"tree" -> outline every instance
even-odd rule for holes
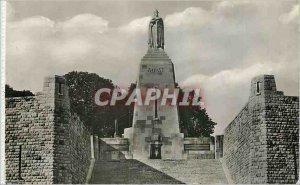
[[[112,135],[114,130],[113,123],[113,119],[111,115],[111,111],[105,107],[98,107],[94,102],[94,97],[97,90],[101,88],[108,88],[112,89],[114,87],[111,80],[105,79],[98,76],[97,74],[93,73],[81,72],[73,71],[63,76],[66,78],[67,85],[69,86],[69,93],[71,108],[72,111],[78,114],[80,118],[84,123],[87,126],[96,134],[98,134],[103,137],[107,137]]]
[[[116,118],[118,120],[119,134],[120,136],[122,131],[123,133],[123,129],[129,127],[129,118],[127,119],[123,118],[128,114],[128,108],[123,105],[111,106],[97,106],[94,101],[95,99],[95,93],[101,88],[110,88],[112,93],[114,88],[118,88],[112,82],[111,80],[103,78],[94,73],[72,71],[64,75],[65,78],[69,87],[69,94],[70,98],[71,110],[79,115],[80,119],[84,122],[86,126],[90,128],[93,132],[101,137],[112,137],[115,131],[115,127],[114,123]],[[110,99],[112,94],[105,94],[105,99]]]
[[[205,109],[197,109],[190,107],[180,107],[179,109],[180,125],[181,129],[184,133],[186,137],[199,137],[201,136],[208,137],[214,132],[214,128],[216,124],[216,123],[212,121],[210,117],[208,115]]]
[[[179,110],[179,116],[181,132],[183,132],[186,138],[187,137],[198,137],[202,136],[204,137],[208,137],[214,132],[214,128],[216,124],[208,115],[205,109],[201,109],[201,107],[199,106],[192,106],[191,103],[192,100],[194,95],[194,91],[192,91],[189,96],[190,105],[186,106],[178,106]],[[180,90],[179,96],[180,102],[183,95],[183,93],[181,89]]]
[[[7,84],[5,86],[5,97],[19,97],[30,96],[34,96],[34,95],[31,91],[27,90],[19,91],[13,89],[12,87]]]
[[[120,137],[122,133],[123,133],[125,128],[128,128],[132,126],[133,119],[134,103],[132,103],[128,106],[124,105],[127,101],[132,92],[134,91],[136,87],[136,83],[131,83],[127,90],[128,93],[124,100],[117,104],[118,105],[113,108],[116,110],[114,110],[118,124],[118,133],[117,133]]]
[[[66,80],[69,87],[69,92],[71,107],[72,111],[78,114],[80,118],[93,132],[101,137],[113,137],[115,130],[115,120],[118,120],[118,134],[120,137],[126,127],[127,128],[132,127],[134,103],[129,106],[125,106],[125,103],[136,87],[136,84],[131,84],[128,88],[128,94],[123,101],[118,103],[114,106],[109,106],[99,107],[94,102],[96,91],[102,88],[109,88],[112,92],[117,86],[113,84],[111,80],[103,78],[94,73],[72,71],[65,75]],[[184,132],[186,137],[196,137],[203,136],[207,137],[213,133],[216,123],[212,121],[206,112],[206,110],[195,106],[184,106],[186,107],[179,106],[180,127],[182,132]],[[111,98],[111,94],[106,94],[105,98],[109,99]],[[190,99],[193,99],[193,94],[191,92]],[[180,93],[182,96],[182,91]]]

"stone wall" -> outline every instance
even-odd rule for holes
[[[298,119],[299,101],[298,97],[282,96],[281,95],[277,96],[271,94],[267,97],[265,114],[266,116],[267,146],[267,150],[268,158],[267,156],[268,168],[267,166],[268,183],[291,183],[296,181],[298,173],[299,163],[299,124]]]
[[[43,92],[37,93],[37,96],[12,98],[6,98],[6,126],[5,130],[6,138],[5,142],[6,174],[6,183],[84,183],[86,178],[91,156],[90,134],[76,115],[71,113],[68,92],[68,88],[63,77],[56,76],[46,78],[44,84]]]
[[[54,107],[46,104],[47,99],[42,96],[37,96],[35,97],[11,98],[6,99],[6,110],[5,141],[6,178],[6,183],[53,183],[53,147],[55,139],[52,134],[54,129]]]
[[[126,138],[100,138],[99,141],[100,154],[99,157],[100,160],[112,160],[127,159],[131,159],[132,157],[129,153],[129,140]]]
[[[71,180],[72,184],[77,184],[82,183],[86,180],[88,168],[90,164],[91,154],[90,132],[84,126],[77,115],[73,114],[69,120],[70,128],[69,132],[70,136],[69,141],[70,141],[69,146],[70,147],[68,151],[70,156],[70,171],[72,179]],[[96,156],[97,151],[97,147],[95,147],[98,143],[94,142],[94,148],[95,148],[94,153],[95,151],[94,156]]]
[[[132,155],[129,151],[129,139],[125,138],[99,138],[99,159],[102,160],[110,160],[129,159],[133,159]],[[214,149],[215,148],[214,143],[210,137],[201,137],[199,138],[184,138],[184,153],[185,159],[213,159],[215,158],[215,154]]]
[[[186,156],[184,157],[187,159],[213,159],[215,158],[215,154],[214,149],[215,148],[214,143],[210,137],[200,137],[198,138],[184,138],[184,152]]]
[[[223,157],[223,147],[224,139],[224,135],[216,135],[215,138],[215,158],[218,159]]]
[[[248,103],[246,105],[232,122],[228,126],[225,130],[224,139],[224,161],[229,171],[232,178],[235,183],[294,183],[297,181],[297,175],[299,163],[299,146],[298,142],[299,138],[299,125],[298,121],[299,117],[299,97],[284,96],[283,92],[277,91],[274,76],[270,75],[263,75],[253,79],[251,83],[251,91]]]
[[[248,103],[242,110],[236,118],[230,124],[225,130],[224,141],[224,145],[223,149],[224,153],[223,156],[227,165],[227,167],[230,171],[231,176],[234,181],[240,183],[248,183],[250,180],[250,162],[251,164],[250,157],[250,148],[251,140],[250,131],[251,119],[249,111]]]

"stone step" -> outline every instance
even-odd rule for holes
[[[152,59],[156,58],[155,59],[161,58],[166,59],[171,59],[166,55],[146,55],[142,58],[145,59],[154,58]]]
[[[178,180],[184,183],[189,184],[213,184],[220,183],[224,184],[228,183],[222,165],[220,161],[216,159],[201,159],[179,160],[152,160],[149,159],[140,161],[144,163]]]
[[[183,184],[179,181],[139,161],[135,160],[120,160],[118,161],[100,161],[96,162],[94,168],[93,172],[92,177],[89,183],[92,184]]]
[[[158,51],[160,52],[149,52],[143,57],[146,58],[168,58],[169,60],[169,56],[163,51]]]
[[[220,161],[215,159],[195,160],[155,160],[149,159],[140,161],[131,159],[132,160],[106,161],[100,161],[96,162],[91,180],[89,183],[94,184],[141,184],[180,184],[184,183],[191,184],[214,184],[219,183],[226,184],[227,180],[223,171],[223,169]]]

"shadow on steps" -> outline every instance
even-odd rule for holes
[[[92,177],[89,183],[92,184],[185,184],[179,181],[172,177],[153,168],[137,160],[131,159],[126,160],[112,161],[96,161],[93,172]]]

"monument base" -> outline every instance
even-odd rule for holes
[[[161,139],[156,139],[154,133],[151,138],[151,136],[144,136],[149,134],[141,134],[139,130],[134,130],[136,129],[131,127],[124,130],[124,138],[128,138],[129,142],[129,151],[127,157],[134,159],[154,159],[175,160],[179,160],[188,159],[184,151],[184,137],[183,133],[173,134],[163,136]],[[146,128],[145,133],[152,132]]]
[[[134,109],[133,124],[132,128],[125,129],[124,133],[124,137],[128,138],[130,142],[130,145],[129,149],[134,159],[184,159],[184,135],[180,132],[177,106],[169,105],[160,105],[160,99],[156,102],[149,105],[135,105]],[[164,89],[168,89],[172,91],[175,87],[175,76],[173,63],[163,49],[157,49],[149,48],[148,52],[142,59],[140,64],[137,85],[138,89],[146,90],[150,88],[155,88],[160,90]]]

